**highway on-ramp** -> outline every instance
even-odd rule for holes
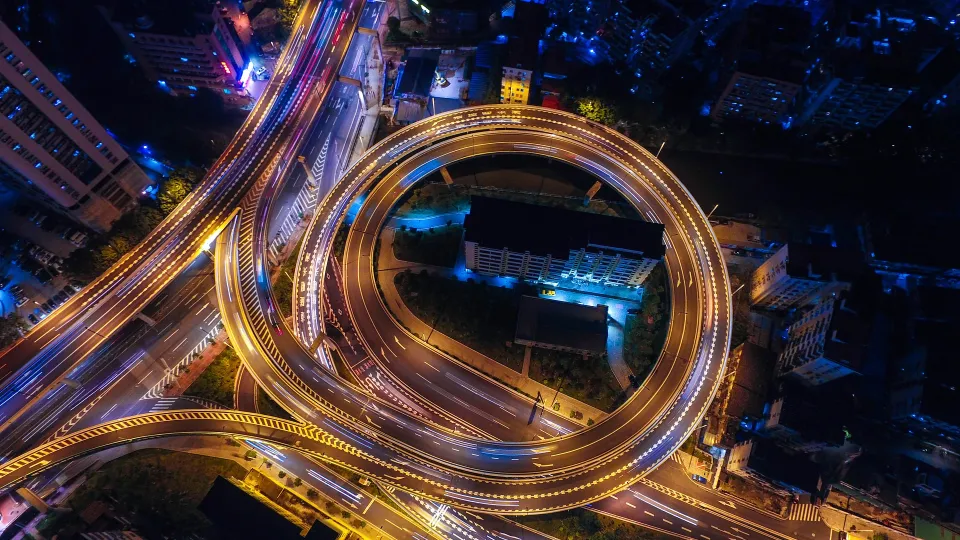
[[[146,306],[153,297],[191,262],[221,229],[254,183],[280,166],[278,157],[306,127],[334,81],[356,24],[361,1],[307,0],[294,26],[292,37],[279,61],[274,77],[227,149],[185,201],[141,242],[106,272],[33,329],[27,336],[0,356],[0,431],[17,420],[33,403],[55,387],[69,370],[78,364]]]

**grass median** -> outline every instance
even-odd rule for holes
[[[131,520],[145,537],[168,538],[209,537],[214,533],[212,525],[197,508],[217,476],[242,479],[246,471],[242,466],[230,460],[160,449],[147,449],[134,452],[109,462],[95,472],[69,497],[64,505],[68,511],[52,512],[39,523],[38,530],[47,537],[55,535],[66,538],[87,530],[80,514],[98,502],[112,507],[117,514]]]
[[[194,396],[216,402],[228,408],[234,408],[234,393],[237,375],[241,361],[239,357],[232,348],[228,347],[218,354],[203,372],[183,393],[188,396]]]

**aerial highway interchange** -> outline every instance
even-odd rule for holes
[[[294,321],[289,327],[276,310],[265,253],[276,202],[312,134],[317,115],[332,92],[364,3],[306,2],[276,75],[234,140],[190,197],[140,245],[0,359],[2,427],[9,426],[135,315],[201,254],[212,253],[219,314],[231,341],[256,383],[295,417],[293,422],[233,411],[195,410],[148,412],[95,425],[87,423],[1,463],[0,487],[8,488],[57,464],[107,447],[136,440],[187,434],[228,434],[259,439],[351,469],[388,486],[456,508],[494,514],[537,514],[596,503],[630,487],[663,463],[698,425],[716,389],[726,359],[730,330],[730,289],[724,263],[706,216],[677,178],[647,151],[618,133],[573,115],[539,107],[483,106],[434,116],[405,128],[374,146],[322,192],[296,265]],[[378,293],[373,259],[377,238],[395,202],[417,181],[446,165],[485,155],[505,153],[530,154],[563,161],[593,173],[628,199],[645,218],[664,224],[673,308],[667,342],[653,373],[620,409],[595,425],[582,429],[548,411],[542,415],[559,436],[518,439],[514,434],[524,430],[534,401],[472,371],[404,329],[389,312]],[[357,386],[332,370],[324,316],[334,301],[342,307],[377,380]],[[333,238],[351,207],[358,209],[348,237],[342,269],[331,260]],[[452,380],[475,393],[467,408],[440,390]]]

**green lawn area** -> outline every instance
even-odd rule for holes
[[[396,275],[395,282],[402,300],[419,319],[439,331],[514,370],[521,371],[525,347],[513,344],[520,297],[524,294],[536,294],[532,287],[518,283],[511,289],[490,286],[483,282],[477,283],[470,280],[464,282],[431,275],[424,271],[420,273],[403,272]]]
[[[417,217],[427,215],[434,215],[461,212],[465,212],[469,209],[470,187],[457,185],[451,187],[443,183],[433,183],[421,182],[406,194],[395,211],[396,217]]]
[[[298,257],[303,245],[302,237],[299,243],[287,259],[282,263],[280,272],[276,280],[273,284],[273,290],[275,299],[277,303],[277,308],[284,318],[288,317],[292,315],[293,300],[293,285],[292,278],[295,272]]]
[[[103,501],[113,506],[120,515],[132,520],[145,538],[167,538],[208,537],[213,534],[212,524],[196,509],[218,475],[235,478],[243,478],[246,470],[234,461],[160,449],[146,449],[131,453],[108,463],[90,476],[66,501],[67,512],[52,512],[37,527],[47,538],[57,534],[63,538],[72,537],[85,526],[77,514],[96,501]]]
[[[351,226],[344,221],[338,229],[333,241],[332,251],[335,258],[342,263],[348,235]]]
[[[652,271],[645,282],[640,313],[627,317],[624,339],[624,360],[640,381],[645,379],[655,364],[663,348],[669,325],[670,297],[667,293],[668,282],[664,263],[660,262]]]
[[[458,224],[452,224],[433,228],[418,230],[402,227],[396,231],[393,246],[395,256],[400,260],[438,266],[453,267],[458,255],[464,227]]]
[[[583,355],[537,348],[532,349],[529,377],[556,390],[562,382],[560,392],[606,412],[612,412],[622,403],[623,393],[605,357],[591,357],[584,360]],[[544,396],[549,403],[553,396]]]
[[[231,347],[226,347],[204,371],[185,391],[185,395],[194,396],[214,401],[229,408],[234,408],[234,390],[236,379],[241,360]]]
[[[512,520],[562,540],[616,540],[659,539],[665,536],[640,526],[625,522],[581,508],[572,510],[542,515],[510,517]]]

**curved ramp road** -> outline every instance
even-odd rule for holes
[[[618,190],[646,217],[666,226],[667,258],[674,304],[667,344],[657,365],[643,387],[618,411],[591,427],[559,438],[515,443],[485,440],[446,430],[402,408],[367,395],[323,368],[288,330],[277,313],[264,266],[265,220],[280,178],[279,166],[264,172],[241,205],[238,215],[217,241],[216,274],[223,319],[233,343],[253,375],[270,394],[305,423],[299,424],[238,413],[211,411],[144,415],[97,426],[57,440],[9,462],[0,471],[0,488],[61,461],[116,443],[177,433],[223,433],[244,434],[306,451],[407,491],[465,509],[504,514],[548,512],[587,504],[631,485],[669,456],[698,424],[719,382],[729,343],[729,287],[719,248],[704,214],[676,178],[645,150],[614,132],[573,115],[534,107],[492,106],[455,111],[414,124],[378,144],[355,164],[319,207],[307,236],[308,244],[323,248],[297,266],[321,282],[333,237],[349,205],[361,206],[349,239],[344,271],[349,312],[368,350],[384,365],[397,370],[419,362],[448,360],[399,327],[381,303],[372,272],[373,242],[394,202],[419,179],[445,165],[486,154],[521,153],[546,156],[588,169]],[[285,145],[274,159],[289,158],[296,144]],[[304,294],[305,301],[318,302],[314,294]]]
[[[310,119],[333,82],[353,34],[362,0],[306,0],[294,27],[293,34],[279,61],[274,77],[225,152],[186,200],[139,244],[110,269],[39,324],[22,340],[4,352],[0,358],[0,429],[6,428],[68,373],[144,307],[168,283],[185,268],[228,221],[253,183],[280,166],[278,156]],[[337,32],[338,24],[345,26]]]
[[[308,246],[320,246],[319,256],[307,250],[297,272],[298,302],[319,302],[314,285],[322,280],[332,237],[349,205],[360,204],[359,214],[349,236],[344,273],[351,316],[368,350],[390,369],[406,369],[426,361],[446,361],[439,354],[402,330],[379,301],[371,262],[375,238],[391,206],[413,183],[446,164],[491,153],[522,153],[543,155],[589,169],[616,188],[649,219],[665,223],[674,305],[670,331],[661,360],[643,387],[619,411],[590,428],[560,438],[528,443],[485,441],[441,428],[402,408],[367,395],[324,370],[277,317],[265,276],[258,223],[243,217],[265,214],[269,193],[258,202],[261,209],[241,212],[239,230],[226,235],[218,278],[228,293],[220,298],[227,328],[258,381],[293,413],[323,429],[340,434],[382,459],[401,463],[415,474],[437,474],[443,489],[432,497],[452,505],[505,513],[547,511],[584,504],[631,484],[669,455],[698,423],[716,388],[729,341],[729,286],[719,250],[705,216],[678,180],[647,152],[618,134],[574,116],[542,108],[493,106],[457,111],[415,124],[377,145],[352,167],[320,206],[306,240]],[[313,343],[319,334],[305,334],[304,343]],[[509,505],[489,502],[498,498],[514,501]],[[306,271],[316,279],[301,279]]]

